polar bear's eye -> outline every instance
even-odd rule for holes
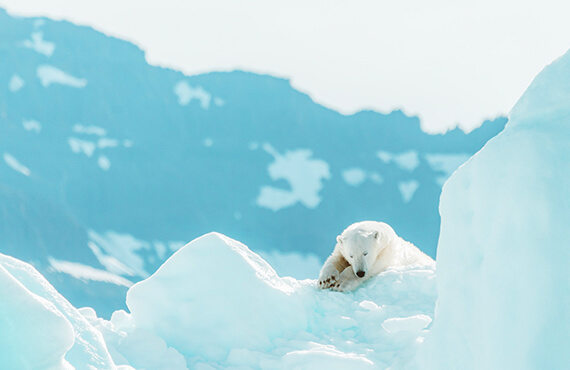
[[[352,254],[351,256],[350,254],[349,258],[353,258]]]
[[[367,252],[362,254],[365,256],[369,255],[368,254]]]

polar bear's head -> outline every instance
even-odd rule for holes
[[[361,223],[353,224],[337,237],[337,241],[340,252],[346,260],[352,267],[354,273],[357,277],[362,278],[366,277],[368,271],[378,258],[380,254],[392,240],[391,228],[386,224],[387,228],[381,227],[376,223],[363,222]]]

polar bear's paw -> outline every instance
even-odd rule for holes
[[[351,280],[343,280],[337,282],[330,287],[331,290],[341,292],[347,291],[351,291],[355,289],[360,285],[357,281]]]
[[[329,272],[321,274],[319,278],[318,283],[317,285],[319,289],[326,289],[331,288],[337,284],[338,284],[339,279],[340,275],[338,271],[335,269]]]

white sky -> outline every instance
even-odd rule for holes
[[[178,69],[190,75],[203,72],[240,69],[289,78],[295,88],[307,93],[317,102],[347,115],[365,108],[387,113],[397,108],[421,118],[423,129],[428,132],[443,132],[458,125],[468,132],[486,119],[507,113],[534,77],[541,69],[570,48],[570,0],[482,0],[469,2],[454,0],[285,0],[204,0],[200,1],[180,0],[145,1],[141,0],[0,0],[0,5],[13,14],[35,16],[41,15],[91,26],[109,35],[132,41],[145,50],[149,63]]]

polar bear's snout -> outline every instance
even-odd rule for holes
[[[359,270],[356,274],[359,278],[363,278],[365,275],[366,274],[365,271],[360,270],[360,272]]]

